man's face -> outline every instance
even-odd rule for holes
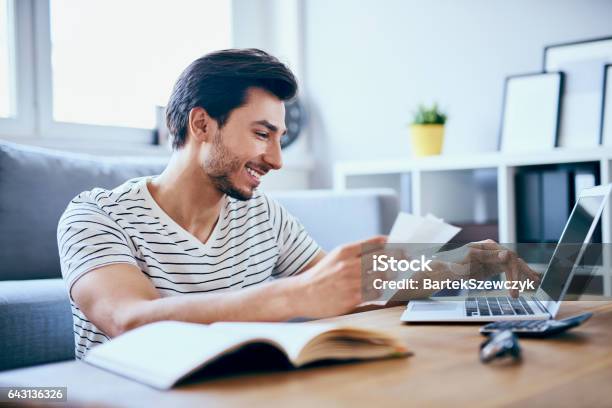
[[[259,88],[249,88],[245,105],[232,111],[228,119],[222,129],[218,129],[209,147],[202,150],[203,161],[203,169],[218,190],[230,196],[240,200],[249,200],[260,183],[260,179],[270,170],[279,170],[282,166],[280,143],[280,138],[286,131],[284,125],[285,111],[283,102],[273,95]]]

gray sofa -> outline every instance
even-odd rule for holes
[[[62,282],[56,243],[56,227],[60,216],[70,199],[80,192],[96,186],[111,188],[130,178],[160,173],[164,166],[164,161],[155,159],[148,160],[104,159],[22,146],[4,142],[0,142],[0,282],[0,370],[8,369],[74,358],[72,317],[65,286]],[[313,237],[327,250],[343,243],[382,233],[388,233],[398,210],[397,199],[391,190],[356,190],[344,192],[315,191],[277,192],[269,193],[301,220]]]

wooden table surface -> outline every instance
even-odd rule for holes
[[[64,362],[0,373],[0,386],[67,386],[69,403],[76,405],[115,406],[226,406],[235,405],[268,406],[272,404],[289,407],[354,406],[464,406],[612,406],[612,302],[564,302],[558,318],[592,310],[596,314],[583,325],[563,335],[548,340],[522,339],[523,359],[520,363],[509,364],[500,362],[485,366],[479,362],[477,350],[483,338],[478,332],[478,324],[406,325],[399,322],[403,306],[354,314],[328,320],[389,330],[402,337],[415,353],[409,358],[306,368],[298,370],[243,374],[210,379],[182,386],[166,392],[156,390],[77,361]]]

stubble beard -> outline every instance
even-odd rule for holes
[[[253,191],[245,191],[238,188],[231,180],[231,175],[240,172],[242,165],[241,160],[231,153],[223,144],[221,138],[221,131],[218,130],[213,139],[212,153],[209,159],[204,164],[204,170],[215,187],[224,194],[241,201],[246,201],[252,198]]]

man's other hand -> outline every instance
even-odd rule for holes
[[[325,256],[310,269],[297,276],[303,289],[300,296],[296,301],[303,302],[301,309],[307,313],[306,317],[321,318],[340,315],[349,312],[362,302],[362,256],[367,247],[367,253],[381,249],[388,239],[384,236],[377,236],[372,238],[338,247]]]

